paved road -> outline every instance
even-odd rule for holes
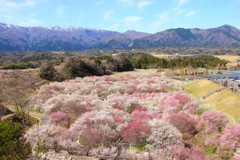
[[[240,78],[240,71],[236,71],[226,70],[220,70],[223,72],[228,73],[230,74],[216,74],[218,75],[211,74],[207,75],[203,75],[203,77],[212,78]]]

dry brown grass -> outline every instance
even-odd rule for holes
[[[165,59],[178,56],[182,57],[189,56],[189,55],[173,54],[150,54],[153,56],[159,58],[165,58]]]
[[[5,74],[3,78],[0,78],[0,97],[1,103],[7,104],[10,105],[16,105],[16,102],[14,101],[18,101],[21,99],[27,99],[36,89],[36,84],[43,81],[41,78],[40,79],[36,70],[22,71],[18,70],[20,71],[12,71],[8,72],[0,71]]]
[[[240,61],[240,56],[228,55],[216,55],[218,56],[214,56],[216,57],[223,60],[229,61],[231,63],[236,63],[239,59]]]
[[[233,118],[237,120],[240,120],[240,95],[237,94],[228,89],[227,89],[222,90],[222,91],[215,94],[204,100],[207,103],[213,106],[219,111],[224,113]]]
[[[202,98],[203,96],[207,96],[206,95],[211,93],[217,89],[220,89],[221,87],[221,86],[210,81],[206,79],[204,79],[194,82],[190,82],[183,87],[186,91],[194,96],[199,97],[197,98]]]
[[[172,56],[174,55],[166,54],[150,54],[153,56],[159,58],[167,58]]]
[[[208,97],[203,101],[209,104],[217,110],[224,113],[226,115],[236,120],[240,120],[240,95],[237,94],[228,89],[224,89],[223,91],[217,92],[212,95]],[[184,88],[186,91],[196,97],[201,98],[204,96],[208,95],[208,94],[213,92],[217,89],[221,89],[219,88],[223,87],[210,81],[205,79],[195,82],[191,82],[185,85]]]
[[[134,75],[132,76],[139,75],[143,75],[157,73],[158,70],[156,69],[135,69],[134,71],[120,72],[114,72],[114,75],[119,76]]]

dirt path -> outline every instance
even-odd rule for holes
[[[204,96],[203,95],[203,99],[206,99],[215,94],[225,89],[225,87],[223,87],[221,88],[216,90]]]
[[[34,112],[30,111],[28,115],[36,119],[37,119],[38,123],[38,125],[39,125],[43,124],[41,123],[47,121],[45,120],[46,118],[42,113],[42,115],[36,112]],[[1,118],[1,121],[4,121],[10,118],[15,115],[15,114],[17,111],[14,106],[6,104],[3,104],[4,106],[12,112],[14,113],[6,115]]]

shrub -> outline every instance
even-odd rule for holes
[[[111,74],[107,72],[106,72],[104,68],[100,65],[95,62],[94,59],[87,58],[83,58],[75,57],[73,58],[67,58],[69,59],[65,60],[64,69],[69,77],[71,78],[80,77],[90,76],[94,75],[99,76],[106,74]]]
[[[33,68],[37,68],[38,66],[33,65],[35,64],[29,63],[15,63],[17,64],[14,63],[12,64],[7,64],[3,66],[1,66],[1,69],[9,70],[8,69],[10,70],[11,69],[26,69]]]
[[[27,137],[27,142],[30,143],[33,149],[37,149],[41,148],[47,151],[49,149],[56,149],[58,146],[58,144],[61,140],[62,135],[66,129],[60,126],[57,126],[49,124],[45,124],[38,127],[33,127],[28,130],[25,135],[26,139]]]
[[[146,143],[146,139],[148,135],[150,132],[150,128],[147,123],[147,121],[143,119],[139,119],[137,120],[131,121],[127,126],[122,129],[121,136],[122,138],[130,143],[132,143],[136,145],[144,145]]]
[[[113,56],[106,61],[109,66],[110,66],[110,70],[116,72],[128,71],[132,71],[133,70],[133,66],[129,59],[125,58],[124,56],[118,55],[117,56]]]
[[[190,101],[190,97],[188,95],[181,92],[177,92],[175,95],[175,99],[176,97],[177,101],[178,99],[181,105],[185,105],[186,103]]]
[[[88,155],[90,150],[94,147],[97,147],[102,145],[106,141],[104,136],[102,136],[103,133],[99,130],[95,128],[86,128],[82,130],[79,138],[80,142],[80,144],[84,145],[86,152],[87,156]]]
[[[51,80],[49,81],[54,81],[55,79],[56,74],[56,70],[55,70],[53,65],[49,63],[44,63],[40,66],[39,75],[40,77],[44,79]]]
[[[23,137],[24,131],[22,126],[18,123],[4,122],[0,122],[0,159],[4,159],[2,160],[9,159],[26,159],[31,152],[31,148],[29,144],[30,143],[26,143],[26,139]]]
[[[173,126],[170,123],[163,119],[154,119],[150,121],[149,124],[151,128],[151,133],[147,139],[147,141],[153,148],[164,149],[168,149],[173,146],[176,145],[181,145],[182,143],[182,134]]]
[[[206,133],[208,133],[221,132],[225,126],[228,121],[228,119],[222,114],[218,112],[214,111],[207,111],[205,112],[201,115],[200,120],[198,124],[198,129],[199,127],[200,131],[202,126]]]
[[[57,124],[59,124],[65,126],[69,124],[69,118],[67,114],[63,112],[54,112],[50,114],[50,117],[51,121]]]
[[[186,138],[190,136],[190,137],[195,135],[196,133],[196,129],[195,127],[196,123],[194,119],[190,118],[187,114],[183,113],[172,113],[174,114],[170,114],[167,119],[168,119],[170,123],[178,129],[179,129],[179,130],[184,136]]]
[[[173,152],[173,158],[179,160],[206,160],[206,156],[205,158],[204,153],[202,149],[191,144],[186,144],[186,142],[184,146],[175,146],[172,148]]]
[[[101,145],[105,146],[109,146],[120,138],[120,131],[122,130],[123,124],[125,121],[126,114],[123,112],[119,110],[115,109],[107,110],[109,109],[103,109],[99,111],[94,111],[88,112],[82,115],[70,126],[69,130],[72,134],[73,137],[81,137],[83,133],[86,133],[90,128],[95,129],[94,131],[101,133],[102,141]],[[89,132],[91,131],[92,132],[94,130],[89,130]]]
[[[218,149],[219,153],[226,157],[230,157],[236,150],[236,149],[240,147],[240,125],[236,125],[238,126],[226,126],[221,137],[220,138],[220,145]]]

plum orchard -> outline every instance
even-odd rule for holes
[[[237,151],[240,146],[239,131],[239,126],[227,126],[228,120],[225,116],[218,112],[202,110],[197,101],[193,100],[190,96],[183,92],[179,86],[171,80],[156,74],[151,75],[133,76],[110,76],[78,78],[73,80],[42,86],[38,94],[34,95],[30,101],[30,105],[39,110],[44,112],[49,116],[50,122],[29,130],[26,135],[33,148],[39,148],[61,150],[66,150],[70,153],[75,154],[90,155],[110,159],[118,156],[124,159],[179,159],[200,160],[207,159],[209,146],[216,146],[210,153],[223,158],[237,157]],[[120,144],[125,144],[125,148],[119,149]]]

